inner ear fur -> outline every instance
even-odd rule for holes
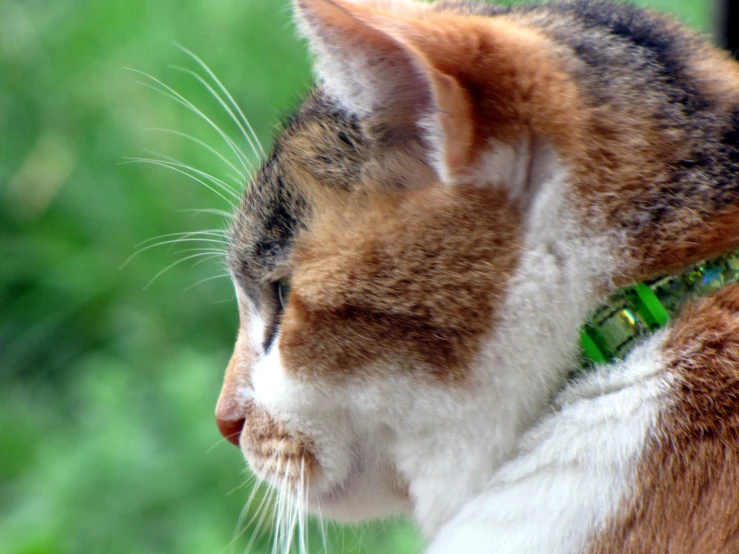
[[[425,145],[428,161],[443,181],[452,181],[452,174],[461,170],[469,163],[469,155],[473,141],[473,126],[467,93],[455,78],[439,69],[413,41],[413,37],[423,31],[415,20],[426,7],[422,4],[401,2],[392,4],[393,10],[380,10],[378,2],[357,4],[343,0],[295,0],[299,23],[308,38],[315,56],[318,78],[328,93],[349,111],[367,119],[367,128],[380,145],[399,147],[409,141],[420,141]]]

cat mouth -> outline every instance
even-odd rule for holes
[[[321,467],[312,448],[305,442],[286,435],[278,439],[265,440],[256,444],[248,440],[242,434],[241,447],[248,464],[255,475],[264,483],[288,494],[305,509],[311,512],[320,513],[327,510],[331,513],[335,510],[342,511],[344,499],[351,494],[351,490],[361,471],[356,463],[349,464],[349,472],[334,481]]]
[[[242,445],[242,451],[250,468],[260,480],[270,485],[284,490],[303,500],[307,507],[313,506],[318,508],[324,505],[340,502],[347,492],[357,471],[354,469],[341,480],[334,483],[328,482],[312,452],[294,444],[284,442],[274,447],[269,455],[264,452],[265,448],[261,447],[257,450]]]
[[[244,455],[253,472],[263,481],[276,486],[299,493],[308,488],[310,482],[315,480],[318,474],[318,463],[311,449],[302,441],[296,440],[289,436],[263,441],[258,444],[245,443],[242,436],[241,448]]]

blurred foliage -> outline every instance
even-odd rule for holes
[[[233,293],[219,259],[206,258],[219,242],[174,242],[173,233],[225,228],[228,222],[218,215],[187,210],[231,210],[228,202],[181,174],[153,164],[122,163],[127,157],[161,157],[158,152],[226,180],[233,171],[208,149],[180,135],[151,129],[171,129],[207,143],[235,160],[212,127],[182,106],[138,83],[155,83],[127,66],[161,79],[188,98],[234,138],[239,130],[196,77],[171,65],[204,72],[175,43],[193,49],[224,80],[266,147],[280,115],[290,111],[309,85],[310,77],[303,46],[295,38],[285,0],[0,0],[0,426],[0,553],[243,552],[255,528],[237,521],[251,489],[239,451],[218,437],[212,412],[236,327]],[[419,538],[406,524],[374,525],[354,529],[334,528],[328,533],[328,552],[419,552]],[[710,18],[703,0],[652,0],[653,7],[675,10],[694,26],[706,29]],[[162,235],[166,244],[146,249],[123,266],[140,243]],[[269,551],[269,524],[256,538],[253,552]],[[315,524],[310,531],[315,552],[323,541]],[[249,523],[260,496],[241,519]],[[151,279],[174,264],[148,287]]]

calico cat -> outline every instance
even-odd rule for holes
[[[578,0],[512,7],[469,2],[294,0],[296,17],[314,55],[319,85],[284,128],[233,220],[228,259],[237,291],[241,325],[217,408],[217,422],[224,436],[241,447],[254,473],[304,498],[305,508],[342,520],[361,520],[399,513],[410,514],[429,540],[428,554],[474,553],[739,552],[739,288],[731,285],[681,308],[663,330],[643,335],[627,355],[579,373],[581,328],[593,311],[621,287],[673,274],[739,247],[739,65],[672,20],[630,5],[601,0]]]

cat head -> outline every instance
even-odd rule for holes
[[[342,519],[361,519],[417,509],[423,496],[446,494],[449,507],[479,483],[487,469],[509,453],[511,437],[529,421],[554,384],[538,366],[568,364],[579,323],[593,296],[590,269],[604,266],[569,254],[581,234],[568,215],[564,157],[572,150],[572,106],[578,95],[552,55],[556,48],[514,21],[485,17],[478,8],[433,6],[412,2],[351,2],[344,0],[296,0],[297,20],[315,55],[319,86],[285,127],[245,198],[233,224],[229,261],[237,292],[241,325],[216,412],[223,435],[240,446],[256,475],[294,490],[307,489],[307,506]],[[458,475],[458,483],[441,482],[441,475]]]

